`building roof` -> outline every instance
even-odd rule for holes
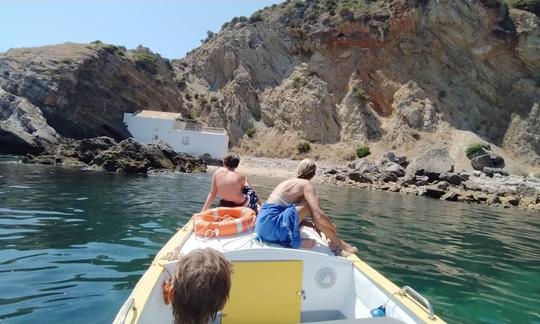
[[[182,117],[180,113],[170,112],[157,111],[149,110],[141,110],[133,114],[134,116],[141,117],[157,118],[162,119],[167,119],[174,120],[178,119]]]

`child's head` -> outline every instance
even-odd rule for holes
[[[223,159],[223,165],[228,168],[232,169],[236,169],[238,167],[240,160],[239,156],[235,154],[227,154]]]
[[[231,285],[231,281],[232,265],[222,254],[215,250],[207,248],[195,250],[186,255],[181,257],[178,261],[173,282],[173,288],[172,307],[175,320],[174,324],[206,324],[211,320],[215,313],[223,308],[228,298]]]

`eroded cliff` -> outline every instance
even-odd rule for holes
[[[101,44],[85,45],[69,44],[41,48],[11,50],[0,55],[0,151],[21,153],[39,150],[41,142],[60,141],[64,138],[84,138],[105,135],[119,140],[127,136],[122,123],[122,113],[145,109],[178,111],[213,126],[226,127],[233,145],[245,153],[274,156],[291,156],[300,141],[311,141],[318,157],[345,158],[362,142],[376,148],[418,152],[437,143],[448,145],[452,156],[464,156],[463,145],[476,141],[485,141],[501,148],[501,153],[532,165],[540,165],[540,22],[534,6],[525,8],[533,12],[507,8],[496,1],[478,0],[404,0],[382,1],[352,0],[299,0],[285,2],[254,13],[250,18],[236,18],[181,60],[168,61],[144,49],[129,51],[114,46]]]

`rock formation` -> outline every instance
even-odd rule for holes
[[[539,125],[536,110],[540,99],[538,82],[540,62],[539,18],[533,13],[507,7],[494,1],[417,1],[413,0],[379,1],[314,1],[291,1],[263,10],[251,18],[234,20],[181,61],[172,62],[188,82],[188,92],[198,91],[199,96],[226,91],[224,96],[236,96],[237,108],[235,116],[230,115],[231,107],[211,107],[212,115],[216,110],[226,112],[227,120],[221,126],[227,127],[237,143],[247,129],[255,126],[262,136],[273,128],[296,134],[299,139],[318,143],[382,141],[390,146],[422,141],[423,133],[437,133],[442,126],[469,131],[533,164],[539,164]],[[197,102],[192,106],[202,120],[212,123],[209,113]],[[230,93],[228,89],[237,88],[241,83],[244,90]],[[244,105],[248,100],[252,102],[251,110]],[[180,64],[186,64],[189,68],[180,68]],[[254,148],[262,144],[259,140]]]
[[[275,147],[276,134],[291,141],[309,141],[325,149],[332,145],[358,145],[362,143],[376,143],[384,148],[431,147],[446,143],[460,143],[454,132],[442,132],[449,129],[473,134],[529,164],[540,166],[540,28],[535,5],[520,6],[532,12],[507,7],[497,1],[475,0],[438,1],[432,0],[398,0],[386,1],[290,0],[257,12],[249,18],[236,18],[181,60],[168,61],[144,48],[128,51],[120,47],[98,43],[89,45],[69,44],[39,48],[11,50],[0,55],[0,152],[17,153],[34,153],[43,150],[43,142],[60,142],[66,138],[80,139],[105,135],[120,141],[128,135],[122,123],[122,113],[145,109],[182,112],[207,124],[227,128],[233,146],[239,146],[247,153],[256,153],[260,147]],[[243,135],[250,128],[256,128],[256,139],[250,140]],[[449,154],[454,158],[465,153],[452,147]],[[291,152],[284,150],[279,154],[289,156]],[[429,139],[440,137],[435,144]]]
[[[77,140],[57,145],[50,145],[37,155],[27,155],[22,161],[26,163],[35,163],[53,165],[74,165],[99,169],[109,172],[124,173],[132,174],[133,173],[144,174],[153,171],[206,172],[206,165],[203,160],[176,153],[167,145],[160,142],[149,144],[142,144],[130,138],[117,143],[114,139],[107,137],[99,137],[90,139]]]
[[[118,140],[130,136],[122,122],[124,112],[134,112],[140,109],[152,109],[168,111],[183,111],[183,107],[170,63],[143,47],[129,52],[123,48],[98,42],[90,45],[80,44],[67,44],[34,48],[12,49],[0,55],[0,153],[34,153],[43,151],[43,142],[58,143],[61,138],[81,139],[102,136],[109,136]]]

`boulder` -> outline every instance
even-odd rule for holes
[[[453,172],[455,161],[449,156],[448,147],[439,147],[430,150],[416,157],[408,166],[406,170],[407,174],[418,175],[424,175],[428,176],[431,182],[438,179],[440,174],[446,172]]]
[[[449,201],[457,201],[459,197],[459,194],[455,192],[448,192],[443,195],[442,195],[440,199],[442,200]]]
[[[370,178],[364,174],[359,172],[352,172],[348,174],[349,179],[350,179],[356,182],[365,183],[371,183],[373,182],[371,178]]]
[[[427,185],[429,181],[429,177],[427,176],[415,176],[413,182],[416,186],[423,186]]]
[[[377,179],[384,182],[396,182],[398,177],[395,173],[385,171],[379,174],[378,173]]]
[[[460,174],[449,172],[444,172],[439,175],[439,179],[447,182],[453,185],[459,185],[464,181],[466,181],[466,179],[462,176]]]
[[[475,157],[471,159],[471,164],[474,169],[482,171],[485,167],[492,167],[493,165],[489,154],[484,154]]]
[[[424,187],[419,190],[419,196],[424,196],[432,198],[439,199],[446,193],[446,191],[433,186],[428,186],[430,187]]]
[[[357,159],[359,160],[352,161],[348,166],[349,168],[354,170],[359,173],[364,174],[370,174],[379,173],[380,171],[379,167],[374,163],[368,160],[364,159]]]
[[[471,164],[474,169],[482,171],[485,168],[503,168],[505,165],[504,159],[500,156],[492,153],[486,153],[488,154],[478,155],[471,159]]]
[[[489,176],[492,177],[495,175],[508,176],[509,176],[509,173],[503,169],[490,167],[484,167],[483,170],[484,173]]]
[[[390,151],[388,151],[382,154],[381,164],[385,164],[388,162],[395,163],[399,165],[404,168],[406,168],[409,163],[407,157],[405,156],[397,156],[394,152]]]
[[[200,158],[208,165],[218,166],[222,166],[222,160],[220,159],[213,158],[210,154],[206,153],[200,156]]]
[[[383,172],[390,173],[396,176],[397,177],[401,177],[405,176],[406,172],[404,168],[400,165],[396,163],[391,162],[387,162],[383,167]]]

